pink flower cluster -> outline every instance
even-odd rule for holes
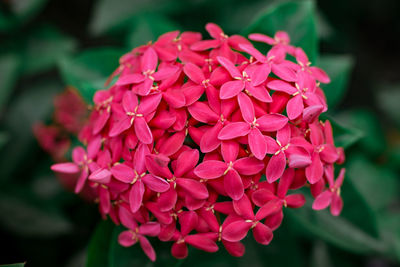
[[[174,31],[164,34],[155,42],[136,48],[120,58],[120,66],[109,79],[117,81],[108,89],[97,91],[94,97],[95,105],[89,120],[81,133],[86,146],[73,149],[73,163],[61,163],[51,166],[54,171],[68,173],[81,173],[76,186],[76,193],[87,183],[96,190],[101,214],[126,227],[119,237],[119,244],[128,247],[138,242],[152,261],[157,257],[147,237],[156,235],[160,240],[173,242],[171,252],[175,258],[186,258],[189,245],[212,253],[219,249],[217,242],[221,242],[232,256],[243,256],[245,249],[241,242],[251,230],[257,242],[266,245],[271,242],[274,230],[279,227],[283,218],[283,208],[299,208],[306,202],[303,195],[291,191],[309,185],[315,200],[312,208],[319,210],[330,206],[332,215],[338,215],[343,207],[340,192],[344,169],[335,181],[333,164],[344,162],[343,149],[334,147],[331,123],[318,121],[319,114],[327,110],[325,96],[319,85],[331,81],[324,71],[311,65],[303,49],[291,46],[286,32],[277,32],[274,38],[259,34],[250,34],[249,39],[273,46],[267,54],[261,53],[245,38],[239,35],[227,36],[217,25],[210,23],[205,27],[213,39],[204,41],[199,33]]]

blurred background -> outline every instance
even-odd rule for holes
[[[400,1],[394,0],[278,1],[258,0],[250,1],[228,0],[14,0],[0,0],[0,264],[27,262],[26,266],[153,266],[137,247],[126,249],[116,246],[116,236],[109,221],[102,223],[96,205],[90,204],[90,193],[78,196],[71,192],[71,177],[55,177],[49,168],[53,161],[68,158],[69,148],[78,142],[73,136],[80,124],[61,128],[62,111],[83,117],[95,89],[101,88],[108,75],[118,66],[118,58],[134,47],[155,39],[162,33],[176,29],[202,32],[208,38],[204,28],[207,22],[216,22],[229,34],[259,32],[271,35],[277,30],[289,31],[294,44],[302,46],[310,56],[312,63],[321,66],[331,77],[332,83],[324,87],[329,103],[328,117],[333,118],[337,145],[345,146],[347,175],[342,191],[345,205],[342,216],[333,219],[327,212],[313,212],[309,207],[287,211],[282,227],[277,230],[273,242],[268,246],[255,245],[250,238],[246,239],[246,255],[240,259],[235,259],[223,252],[207,254],[192,249],[186,261],[170,261],[167,245],[155,245],[160,260],[154,266],[313,266],[360,266],[375,267],[400,266],[400,60]]]

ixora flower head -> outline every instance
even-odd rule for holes
[[[76,147],[72,154],[73,162],[52,165],[54,171],[68,173],[81,173],[75,189],[78,193],[85,185],[92,187],[97,194],[101,214],[126,227],[119,237],[119,242],[123,247],[139,243],[149,258],[154,261],[156,254],[147,237],[157,237],[164,242],[172,242],[171,254],[177,258],[185,258],[188,254],[188,245],[210,252],[218,251],[218,241],[234,256],[242,256],[246,250],[241,242],[250,230],[259,244],[268,245],[283,220],[283,208],[299,208],[305,204],[305,196],[292,191],[308,185],[315,200],[312,208],[319,210],[330,206],[332,215],[339,215],[342,208],[340,189],[344,176],[343,169],[335,181],[334,164],[344,162],[343,149],[334,147],[331,123],[319,121],[319,115],[327,109],[326,99],[319,83],[331,82],[326,73],[318,67],[312,66],[303,50],[291,45],[288,34],[279,31],[273,38],[260,34],[250,34],[249,39],[271,45],[270,51],[258,51],[247,38],[237,35],[227,36],[217,25],[210,23],[205,27],[213,39],[204,41],[199,33],[174,31],[164,34],[155,42],[136,48],[121,57],[119,66],[109,79],[117,81],[106,90],[97,91],[94,97],[94,106],[89,120],[79,135],[86,147]]]

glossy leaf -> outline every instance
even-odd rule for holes
[[[310,0],[304,1],[288,1],[275,3],[267,7],[243,32],[246,35],[252,33],[261,33],[273,37],[275,33],[280,30],[287,31],[290,36],[292,44],[302,47],[308,56],[311,62],[315,62],[318,52],[318,40],[315,15],[315,6],[314,2]]]
[[[108,267],[108,254],[111,243],[112,234],[115,227],[114,223],[110,219],[105,221],[101,221],[97,226],[89,242],[88,250],[87,254],[86,267]]]
[[[330,78],[331,82],[327,84],[321,84],[321,88],[323,89],[325,94],[327,98],[329,110],[338,105],[344,96],[346,92],[348,85],[349,79],[354,65],[354,61],[352,57],[347,55],[325,55],[321,56],[318,62],[318,67],[322,68],[326,72]]]
[[[0,109],[3,109],[4,105],[7,103],[17,81],[19,74],[20,59],[17,55],[13,54],[7,54],[0,57]]]
[[[62,59],[59,63],[59,67],[64,83],[74,87],[79,91],[87,103],[92,103],[92,97],[97,90],[104,89],[104,84],[109,76],[118,66],[118,59],[123,53],[121,50],[112,48],[98,48],[94,49],[88,50],[82,52],[75,57]]]

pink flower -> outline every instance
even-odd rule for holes
[[[280,31],[273,38],[260,34],[249,35],[251,39],[273,45],[268,52],[260,52],[245,38],[238,35],[227,36],[218,25],[210,23],[205,27],[213,39],[204,41],[199,33],[174,31],[162,35],[154,42],[135,48],[120,58],[120,65],[111,75],[106,85],[108,89],[97,91],[94,97],[95,105],[89,118],[78,135],[84,146],[73,149],[72,163],[59,163],[52,166],[53,171],[80,176],[75,188],[78,193],[83,187],[91,189],[99,205],[99,211],[103,218],[110,217],[115,224],[121,224],[127,229],[119,234],[118,242],[127,247],[139,243],[145,253],[153,262],[157,257],[147,237],[157,237],[163,242],[171,242],[171,254],[177,258],[187,258],[189,246],[209,252],[217,252],[219,241],[231,255],[239,257],[245,253],[245,248],[241,241],[251,230],[257,242],[266,246],[272,241],[273,233],[281,224],[284,217],[283,208],[301,208],[305,202],[305,196],[295,191],[307,185],[315,199],[313,209],[323,209],[330,205],[333,215],[338,215],[343,204],[339,194],[344,174],[343,170],[337,180],[333,180],[333,165],[344,162],[343,149],[335,147],[330,123],[319,122],[318,116],[327,110],[326,100],[317,80],[326,83],[329,79],[323,71],[311,66],[302,50],[290,44],[290,36]]]
[[[221,140],[229,140],[244,136],[248,136],[248,143],[251,151],[257,159],[263,160],[267,152],[267,142],[262,132],[274,132],[284,127],[288,121],[286,117],[280,114],[267,114],[260,117],[256,118],[253,104],[250,98],[245,93],[239,93],[238,100],[241,112],[245,122],[233,122],[227,125],[219,132],[218,137]]]
[[[329,188],[324,191],[317,196],[313,203],[312,208],[316,210],[321,210],[326,208],[330,205],[330,211],[332,215],[337,216],[340,214],[343,207],[343,201],[340,195],[340,189],[342,185],[344,179],[345,169],[341,169],[339,174],[336,180],[334,180],[334,168],[330,165],[325,168],[325,176],[329,184]]]

